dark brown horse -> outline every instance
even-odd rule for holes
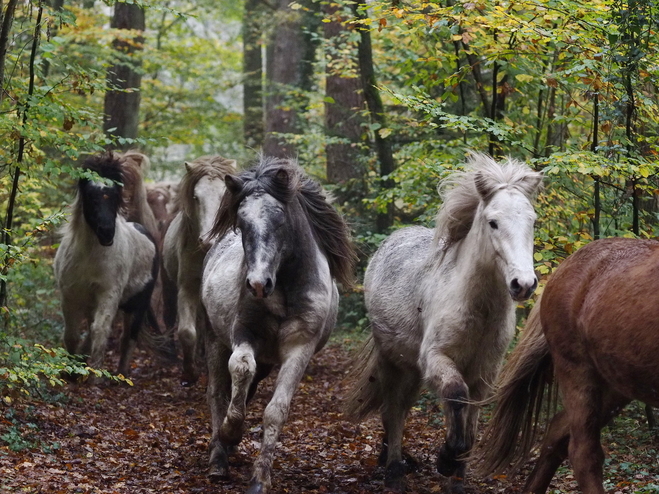
[[[602,482],[603,451],[600,442],[600,430],[630,401],[637,399],[655,406],[659,405],[659,241],[612,238],[592,242],[565,260],[550,278],[541,297],[531,313],[522,339],[502,372],[495,411],[476,453],[484,459],[480,473],[515,471],[528,458],[544,402],[551,401],[559,391],[564,409],[554,415],[547,428],[537,461],[523,492],[545,493],[558,466],[569,456],[580,490],[585,494],[604,494]]]

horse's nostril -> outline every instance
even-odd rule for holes
[[[511,290],[512,290],[516,293],[517,293],[521,290],[521,286],[519,283],[518,278],[517,280],[516,278],[511,281],[510,286]]]
[[[247,288],[250,289],[251,287],[251,283],[249,278],[246,278],[246,279],[245,283]]]
[[[267,278],[265,286],[265,289],[268,290],[272,288],[273,287],[273,283],[271,278]]]

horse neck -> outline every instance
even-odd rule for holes
[[[310,220],[307,217],[297,200],[293,200],[290,204],[288,213],[289,217],[289,239],[291,239],[287,250],[287,255],[282,258],[282,265],[292,264],[296,268],[307,269],[312,261],[310,256],[309,249],[300,248],[306,246],[317,246],[317,242],[314,235]]]
[[[452,246],[446,254],[445,262],[451,262],[454,266],[453,273],[455,280],[467,299],[476,301],[484,296],[489,297],[502,286],[507,295],[504,278],[496,262],[496,255],[490,242],[486,239],[481,230],[475,222],[467,236]]]

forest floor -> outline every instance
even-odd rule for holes
[[[143,352],[135,359],[132,377],[134,384],[70,385],[59,394],[43,401],[19,402],[0,405],[0,484],[0,492],[25,493],[243,493],[248,485],[253,461],[258,453],[263,409],[272,392],[273,376],[264,381],[249,408],[245,437],[231,460],[231,480],[212,484],[207,477],[207,455],[210,436],[210,418],[205,399],[204,378],[192,389],[179,386],[178,366],[164,367],[156,364]],[[360,493],[383,492],[383,469],[377,465],[381,432],[380,420],[373,418],[357,425],[344,420],[340,412],[342,400],[352,382],[346,372],[354,342],[335,340],[312,360],[294,398],[289,418],[280,437],[274,466],[273,493]],[[640,405],[634,405],[603,432],[607,460],[605,468],[607,491],[618,494],[659,493],[659,439],[648,431]],[[405,442],[407,451],[420,462],[420,470],[407,476],[409,493],[435,493],[443,491],[444,479],[434,471],[435,452],[444,434],[441,412],[434,399],[425,394],[411,411],[406,424]],[[468,493],[520,493],[525,474],[513,478],[481,479],[468,478]],[[569,465],[564,465],[559,470],[548,493],[578,493]]]

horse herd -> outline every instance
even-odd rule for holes
[[[499,373],[514,333],[516,304],[531,297],[538,283],[534,270],[534,199],[542,185],[542,174],[511,158],[500,164],[484,154],[471,153],[463,171],[452,174],[441,186],[443,199],[434,230],[418,226],[399,229],[383,242],[367,267],[363,289],[373,332],[354,362],[355,385],[344,406],[345,416],[358,420],[379,412],[384,430],[380,463],[385,469],[385,488],[404,492],[408,459],[401,448],[405,418],[424,385],[443,402],[446,428],[445,442],[438,448],[436,466],[451,493],[463,493],[467,461],[472,461],[479,476],[517,470],[532,454],[541,418],[548,407],[555,414],[546,428],[535,466],[523,492],[545,493],[558,466],[569,456],[579,486],[585,494],[604,494],[600,429],[634,398],[659,406],[659,241],[610,238],[592,242],[564,261],[550,278],[530,314],[521,340]],[[182,385],[193,385],[200,371],[194,363],[203,357],[208,375],[207,396],[213,424],[208,467],[212,479],[225,479],[229,474],[229,454],[243,436],[246,408],[260,381],[279,365],[273,396],[263,414],[262,443],[247,493],[269,492],[275,448],[296,389],[312,356],[324,346],[336,322],[339,300],[338,286],[351,287],[356,257],[347,226],[321,188],[294,160],[261,156],[253,167],[239,173],[235,161],[213,155],[186,164],[181,184],[160,184],[147,190],[143,180],[149,160],[139,152],[107,153],[86,159],[54,265],[65,322],[64,345],[70,353],[89,355],[89,365],[101,367],[114,318],[120,308],[125,315],[118,372],[128,374],[132,351],[140,338],[165,357],[175,352],[168,337],[175,327],[183,356]],[[482,403],[497,403],[482,438],[477,443],[477,420]],[[159,335],[155,306],[160,303],[167,331]],[[139,331],[146,321],[153,331]],[[563,408],[555,408],[557,393]]]

